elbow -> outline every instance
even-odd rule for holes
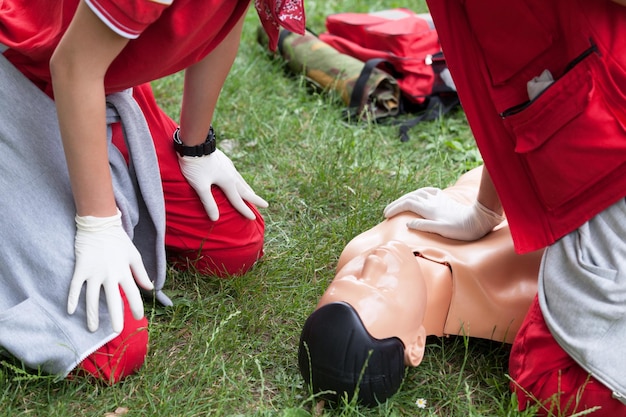
[[[65,80],[69,79],[71,73],[69,61],[57,48],[53,54],[49,62],[49,67],[53,88],[55,88]]]
[[[53,90],[57,90],[67,88],[72,85],[76,86],[80,85],[103,84],[106,71],[106,67],[102,68],[92,65],[88,58],[67,50],[67,48],[57,48],[54,52],[49,62],[49,68],[52,82]]]
[[[54,52],[49,62],[49,68],[53,86],[56,84],[60,84],[78,75],[75,69],[76,65],[72,61],[72,57],[58,48]]]

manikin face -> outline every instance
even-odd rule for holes
[[[338,272],[319,302],[317,308],[330,303],[343,301],[349,304],[356,310],[369,333],[374,337],[380,339],[397,336],[404,344],[406,350],[418,336],[424,337],[423,321],[426,304],[426,287],[421,270],[410,248],[401,242],[393,241],[375,248],[349,261]]]

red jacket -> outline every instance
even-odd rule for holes
[[[516,249],[521,253],[545,247],[582,224],[626,194],[626,8],[607,0],[464,0],[427,0],[451,72],[475,139],[501,199],[508,218]],[[527,83],[546,69],[552,73],[555,82],[532,101],[528,98]]]
[[[106,93],[112,93],[132,87],[175,73],[202,59],[220,43],[247,9],[250,0],[206,0],[202,2],[191,0],[175,0],[170,7],[160,2],[144,0],[95,0],[91,3],[103,14],[118,33],[122,31],[121,27],[126,28],[124,36],[131,38],[142,34],[137,38],[131,40],[111,65],[105,79]],[[0,42],[10,48],[5,55],[16,67],[44,91],[51,94],[49,64],[51,55],[73,16],[79,0],[52,1],[48,0],[0,0]]]

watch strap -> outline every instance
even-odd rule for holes
[[[213,128],[211,125],[205,142],[201,144],[193,146],[189,146],[185,145],[180,138],[180,127],[176,129],[173,135],[174,148],[180,156],[188,156],[197,157],[211,155],[216,149],[216,140]]]

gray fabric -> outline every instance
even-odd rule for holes
[[[2,240],[0,247],[0,349],[23,361],[27,366],[64,377],[85,357],[114,337],[103,296],[100,301],[100,327],[94,334],[87,330],[83,290],[77,311],[71,316],[66,313],[67,296],[74,265],[74,206],[53,102],[0,55],[0,214],[0,233]],[[151,139],[146,129],[145,122],[128,93],[119,93],[111,97],[107,115],[110,120],[116,119],[114,108],[122,114],[121,118],[126,121],[128,149],[142,151],[133,153],[130,173],[119,151],[109,145],[111,169],[114,177],[117,202],[123,214],[125,228],[138,246],[157,289],[161,289],[165,280],[164,219],[162,191]],[[131,175],[134,171],[142,180],[138,181]],[[160,296],[167,303],[167,297]]]
[[[145,118],[131,94],[131,90],[107,96],[107,123],[121,121],[131,162],[127,166],[120,152],[113,145],[109,146],[110,160],[115,179],[121,182],[115,187],[117,204],[122,213],[133,213],[137,210],[138,218],[129,219],[127,215],[125,228],[131,237],[133,224],[135,237],[132,241],[141,253],[147,271],[155,287],[157,300],[165,305],[172,305],[171,301],[162,291],[165,280],[166,265],[165,246],[165,211],[164,200],[156,153]],[[128,205],[131,200],[124,198],[124,191],[132,188],[136,192],[129,195],[132,197],[132,205]],[[141,196],[138,200],[134,196]]]
[[[576,362],[614,392],[614,397],[626,404],[626,201],[622,199],[586,223],[577,230],[567,235],[545,250],[539,277],[539,301],[546,322],[557,342]]]

